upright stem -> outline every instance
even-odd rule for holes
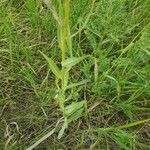
[[[70,12],[70,0],[62,0],[64,1],[59,0],[59,15],[61,18],[63,22],[63,25],[58,25],[58,36],[59,46],[61,50],[62,56],[62,61],[64,61],[68,55],[69,54],[71,58],[72,56],[72,44],[70,30],[69,20]]]
[[[71,58],[72,56],[72,44],[70,30],[69,20],[70,12],[70,0],[64,0],[64,33],[66,42],[67,50],[69,51],[70,55]]]
[[[63,60],[67,59],[69,52],[71,57],[72,56],[72,52],[71,52],[72,50],[71,43],[70,28],[69,24],[70,4],[70,0],[60,0],[58,1],[59,3],[59,16],[61,17],[63,24],[63,25],[58,24],[58,41],[62,56],[62,60],[60,61],[65,61]],[[68,75],[69,77],[69,72],[67,75],[65,69],[65,68],[62,67],[61,72],[61,91],[59,96],[59,100],[61,104],[61,108],[64,114],[65,117],[65,109],[64,111],[65,103],[66,94],[65,91],[65,87],[67,86],[66,84],[66,80],[69,80],[65,77]]]

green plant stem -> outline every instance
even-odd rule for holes
[[[70,8],[70,0],[64,0],[64,34],[66,38],[65,37],[66,43],[67,48],[70,53],[70,57],[72,57],[73,53],[72,55],[72,44],[70,30],[69,20]]]
[[[63,25],[58,25],[58,38],[59,46],[61,50],[62,58],[61,58],[63,62],[68,56],[68,51],[70,51],[70,55],[72,56],[71,40],[70,31],[69,21],[70,5],[70,0],[64,0],[63,3],[60,1],[59,2],[59,15],[62,19],[63,21]],[[63,111],[63,115],[65,118],[65,111],[64,107],[65,103],[65,89],[67,85],[66,84],[66,76],[65,69],[62,65],[61,72],[61,93],[60,91],[59,99],[61,107],[62,113]],[[68,74],[69,76],[69,73]],[[65,119],[66,121],[66,118]]]

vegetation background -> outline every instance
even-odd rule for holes
[[[19,150],[26,149],[38,141],[57,127],[54,133],[34,148],[38,150],[74,150],[78,149],[103,150],[146,150],[150,149],[149,141],[150,141],[149,111],[150,101],[150,0],[70,0],[70,9],[68,22],[70,31],[67,41],[71,46],[66,45],[67,49],[71,48],[73,57],[78,61],[69,71],[69,77],[67,81],[70,83],[71,90],[66,90],[65,94],[72,97],[66,102],[64,98],[63,104],[64,108],[55,100],[58,90],[55,84],[55,76],[52,72],[51,67],[49,68],[45,59],[41,54],[42,53],[45,57],[53,59],[58,68],[61,68],[61,55],[59,38],[58,19],[55,15],[55,10],[61,16],[63,12],[58,4],[60,1],[56,0],[52,0],[52,4],[55,9],[50,9],[44,4],[42,0],[0,0],[0,149]],[[60,139],[58,139],[58,134],[63,124],[61,117],[65,118],[68,111],[70,111],[71,115],[75,114],[74,119],[69,123]],[[92,59],[84,59],[88,54]],[[67,35],[63,34],[62,40]],[[78,86],[74,83],[79,83]]]

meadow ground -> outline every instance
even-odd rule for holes
[[[34,147],[35,150],[118,150],[146,150],[150,149],[150,128],[149,124],[150,106],[150,0],[69,0],[52,0],[52,5],[46,0],[0,0],[0,149],[9,150],[22,150],[26,149],[30,150]]]

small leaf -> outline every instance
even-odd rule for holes
[[[60,70],[59,69],[53,60],[45,55],[44,53],[40,51],[40,52],[47,61],[49,65],[50,70],[52,71],[54,75],[58,78],[60,77]]]
[[[72,114],[81,108],[82,108],[85,103],[85,101],[83,101],[79,102],[73,103],[69,105],[65,108],[65,114],[68,116]]]
[[[74,113],[68,118],[68,123],[72,123],[71,122],[76,120],[81,117],[82,117],[83,113],[83,110],[85,109],[82,108],[78,110]]]
[[[116,82],[116,88],[118,96],[120,96],[121,90],[121,88],[118,81],[113,77],[109,75],[105,74],[105,78],[106,77]]]
[[[84,59],[90,56],[88,54],[87,56],[79,57],[75,57],[69,58],[63,61],[62,62],[62,67],[70,68],[75,65],[82,61]]]
[[[66,89],[68,89],[78,86],[85,84],[91,80],[85,80],[87,79],[80,81],[81,82],[71,84],[66,87]]]

